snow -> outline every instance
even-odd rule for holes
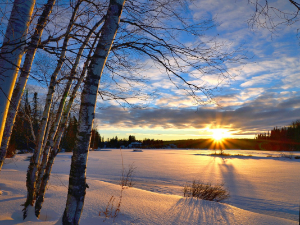
[[[87,172],[87,182],[89,186],[81,219],[80,224],[219,224],[298,224],[300,180],[298,174],[300,167],[300,159],[275,158],[265,157],[269,154],[280,156],[280,153],[255,151],[245,151],[237,150],[225,152],[252,156],[217,157],[207,155],[213,151],[205,150],[144,150],[137,154],[131,149],[122,150],[122,156],[120,150],[114,149],[106,149],[107,151],[90,151]],[[40,224],[44,225],[61,224],[61,217],[65,206],[71,157],[71,153],[59,153],[53,167],[48,189],[41,213],[40,219],[36,219],[31,211],[26,221],[22,220],[22,205],[25,201],[26,193],[25,183],[28,161],[25,161],[29,154],[18,155],[12,159],[7,159],[0,174],[0,189],[2,193],[0,197],[0,224]],[[223,183],[230,192],[231,198],[221,203],[182,197],[182,188],[185,183],[195,179],[218,184]],[[105,218],[103,214],[111,197],[115,197],[114,206],[115,208],[121,196],[121,188],[118,184],[122,169],[122,158],[124,170],[129,169],[128,165],[132,164],[136,167],[134,177],[134,187],[124,189],[122,193],[120,212],[115,219],[109,218],[102,222]]]

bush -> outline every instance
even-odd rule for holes
[[[194,197],[205,200],[214,201],[218,202],[226,199],[230,197],[229,192],[224,188],[224,184],[217,185],[213,185],[210,183],[206,183],[206,184],[199,181],[194,180],[192,184],[186,184],[183,189],[184,197]]]
[[[104,211],[99,211],[99,216],[103,216],[102,215],[105,217],[103,221],[104,223],[108,218],[112,218],[114,222],[120,211],[121,203],[122,201],[123,191],[125,188],[132,187],[133,185],[133,178],[136,167],[134,167],[134,163],[130,164],[127,171],[124,167],[122,152],[121,152],[122,162],[122,174],[120,178],[120,182],[119,183],[121,187],[120,196],[118,197],[111,196],[110,200],[108,202],[106,207]],[[121,150],[121,148],[120,147],[120,152]]]
[[[209,155],[214,156],[231,156],[231,154],[227,153],[224,152],[224,151],[220,151],[222,152],[216,153],[216,152]]]
[[[120,184],[122,188],[127,187],[132,187],[134,185],[133,180],[134,173],[136,168],[133,163],[129,165],[128,170],[125,170],[124,165],[123,167],[123,162],[122,165],[122,175],[121,175],[119,184]]]
[[[282,153],[281,152],[280,157],[285,158],[293,159],[293,153]]]
[[[122,193],[123,189],[121,190],[121,194],[118,201],[117,198],[113,196],[111,196],[110,200],[109,200],[107,205],[105,211],[101,211],[99,212],[99,216],[102,216],[102,213],[105,217],[103,221],[104,222],[107,220],[105,219],[112,218],[114,223],[115,219],[118,215],[120,211],[120,209],[122,198]]]
[[[235,156],[246,156],[242,154],[234,154],[236,155],[232,155]]]

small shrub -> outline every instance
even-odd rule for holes
[[[248,157],[252,157],[254,155],[249,154]]]
[[[272,155],[268,155],[265,157],[272,157]]]
[[[297,159],[300,159],[300,156],[296,156],[293,158]]]
[[[222,152],[216,153],[216,152],[209,155],[214,156],[231,156],[231,154],[227,153],[226,154],[223,150]]]
[[[101,216],[103,214],[105,217],[103,221],[104,222],[107,220],[105,219],[112,218],[114,223],[115,219],[118,215],[120,211],[120,209],[122,198],[122,194],[123,188],[121,191],[121,195],[119,196],[119,200],[116,206],[116,201],[115,203],[116,198],[113,196],[111,196],[110,200],[109,200],[107,205],[105,211],[101,211],[99,212],[99,216]]]
[[[125,170],[123,162],[123,158],[121,148],[120,149],[122,161],[122,174],[120,178],[120,183],[119,183],[121,187],[120,196],[118,197],[111,196],[111,197],[107,204],[105,211],[99,211],[99,216],[100,216],[104,215],[105,217],[103,221],[104,223],[108,218],[112,218],[114,222],[120,211],[121,204],[123,195],[123,192],[126,187],[132,187],[133,185],[133,177],[136,167],[134,167],[134,163],[130,164],[128,168],[128,170]]]
[[[217,185],[213,185],[210,183],[206,183],[206,184],[199,181],[194,180],[192,184],[186,184],[183,189],[184,198],[185,197],[194,197],[205,200],[214,201],[218,202],[226,199],[230,197],[229,192],[224,188],[224,184]]]
[[[122,188],[127,187],[132,187],[134,185],[133,180],[133,178],[136,167],[134,167],[134,163],[133,163],[128,166],[128,170],[125,170],[124,166],[122,165],[123,169],[122,167],[122,174],[120,178],[120,183],[118,184],[120,184]]]
[[[232,155],[235,156],[246,156],[242,154],[234,154],[236,155]]]
[[[293,159],[294,158],[293,153],[288,153],[290,154],[285,153],[281,153],[280,156],[280,157],[285,158]]]

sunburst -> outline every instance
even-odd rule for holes
[[[224,137],[224,132],[222,130],[218,129],[214,130],[213,129],[213,133],[212,136],[215,141],[221,141]]]
[[[230,132],[227,131],[229,130],[223,129],[211,129],[212,135],[211,134],[212,138],[213,139],[218,142],[222,142],[223,139],[231,136]]]

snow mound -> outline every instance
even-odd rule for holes
[[[132,153],[133,152],[143,152],[143,150],[139,149],[133,149]]]

